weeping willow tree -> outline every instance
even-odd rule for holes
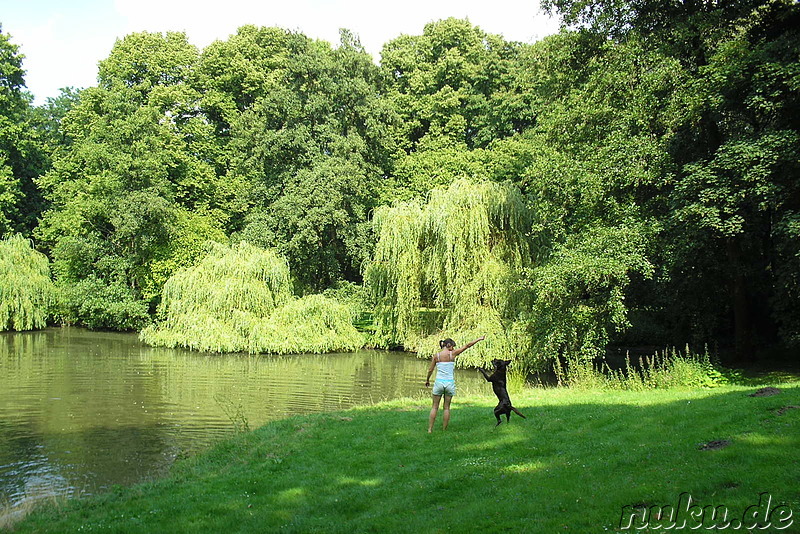
[[[158,312],[158,322],[142,331],[141,340],[156,346],[179,347],[211,352],[288,353],[346,351],[363,347],[363,336],[352,326],[353,314],[349,308],[331,299],[316,295],[297,299],[293,296],[290,273],[287,261],[272,250],[267,250],[242,242],[232,247],[213,243],[208,254],[195,266],[179,270],[165,283]]]
[[[448,187],[433,190],[424,205],[408,203],[379,208],[373,218],[378,238],[374,256],[365,271],[365,280],[376,303],[374,343],[380,347],[398,343],[425,356],[438,349],[438,339],[451,336],[460,344],[480,335],[487,335],[487,341],[464,353],[462,363],[479,366],[494,357],[518,354],[530,359],[530,338],[524,325],[517,321],[521,300],[517,290],[520,275],[531,263],[532,254],[530,213],[519,190],[510,183],[474,182],[462,178]]]
[[[50,274],[49,260],[46,256],[33,249],[31,242],[20,235],[16,234],[0,239],[0,331],[13,330],[20,331],[42,328],[46,326],[48,311],[54,292],[54,288]]]

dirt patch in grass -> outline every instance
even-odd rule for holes
[[[781,393],[780,389],[772,387],[764,387],[749,395],[751,397],[764,397],[773,396]]]
[[[706,451],[711,450],[718,450],[726,447],[732,444],[730,440],[713,440],[700,446],[700,450]]]
[[[783,415],[788,411],[794,409],[800,409],[800,406],[796,405],[788,405],[774,411],[776,412],[774,413],[779,416]]]

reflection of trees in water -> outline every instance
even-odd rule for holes
[[[42,354],[48,346],[52,346],[52,340],[54,336],[50,331],[37,331],[33,332],[16,333],[14,332],[0,332],[0,370],[2,370],[7,366],[12,365],[12,361],[25,355]]]

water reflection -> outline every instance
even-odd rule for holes
[[[144,346],[134,334],[88,332],[80,329],[66,328],[30,333],[0,333],[0,501],[15,501],[36,492],[93,493],[114,484],[128,484],[163,473],[178,455],[199,451],[243,424],[253,429],[267,421],[292,415],[344,408],[393,398],[423,394],[426,362],[402,354],[368,351],[349,354],[280,356],[212,355]],[[476,372],[462,370],[459,374],[459,393],[485,391],[485,383]]]

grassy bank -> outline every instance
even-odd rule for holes
[[[729,386],[708,390],[628,391],[605,392],[558,389],[528,389],[514,396],[515,403],[527,417],[493,429],[493,397],[457,398],[449,431],[426,434],[428,399],[408,399],[345,412],[289,418],[225,441],[207,453],[178,463],[166,479],[38,510],[14,528],[19,532],[388,532],[570,532],[593,533],[618,530],[623,506],[677,505],[680,493],[689,492],[698,505],[725,505],[734,519],[759,501],[759,494],[765,491],[794,510],[795,524],[782,532],[800,532],[800,396],[800,383],[777,384],[782,393],[767,397],[750,397],[757,387]],[[702,444],[724,439],[730,444],[715,450],[702,450]]]

